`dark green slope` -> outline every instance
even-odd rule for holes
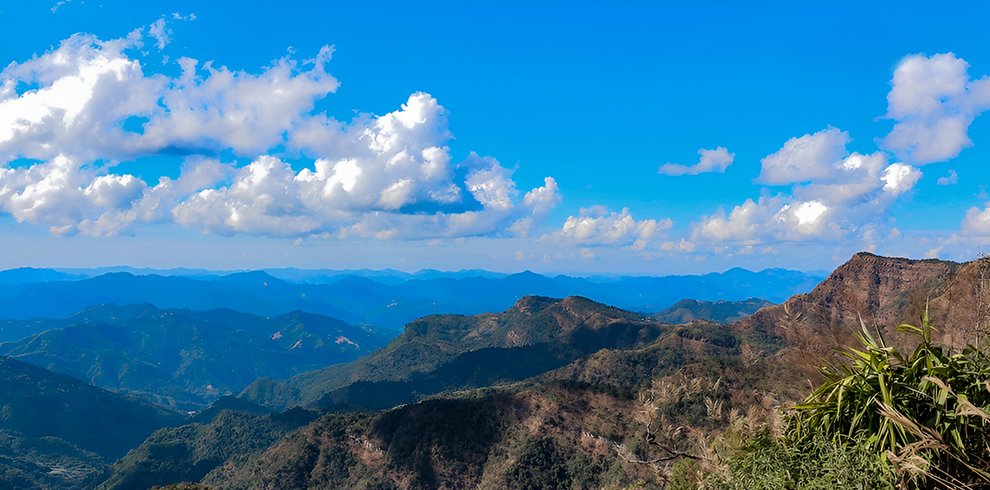
[[[71,377],[51,372],[11,358],[0,356],[0,429],[18,432],[28,437],[57,437],[88,451],[110,458],[119,457],[157,428],[178,423],[183,417],[139,400],[91,386]]]
[[[332,318],[300,312],[270,318],[224,310],[197,312],[185,310],[160,310],[150,305],[124,306],[106,306],[86,310],[68,319],[47,322],[51,329],[20,341],[0,344],[0,355],[8,355],[39,366],[86,380],[101,387],[134,391],[153,397],[160,403],[188,410],[202,408],[222,395],[238,392],[259,377],[285,378],[302,372],[356,359],[381,347],[389,339],[385,334],[370,328],[352,326]]]
[[[93,483],[92,479],[100,475],[108,463],[121,456],[158,428],[181,423],[184,419],[181,415],[161,409],[143,401],[94,387],[71,377],[51,372],[11,358],[0,356],[0,488],[76,488]]]
[[[742,301],[702,301],[691,299],[685,299],[678,302],[666,309],[652,316],[658,320],[668,323],[679,324],[698,320],[711,321],[721,323],[731,323],[743,319],[765,307],[774,305],[770,302],[759,298],[750,298]]]
[[[153,486],[198,481],[220,465],[235,464],[253,454],[261,452],[288,433],[309,423],[317,416],[300,408],[280,414],[260,415],[226,410],[220,411],[214,419],[204,423],[194,423],[178,427],[159,430],[113,465],[110,470],[110,476],[100,485],[100,489],[145,489]]]
[[[241,396],[258,403],[276,407],[304,406],[367,408],[385,408],[415,400],[423,396],[444,391],[470,388],[529,378],[562,366],[580,357],[605,348],[628,348],[647,343],[657,338],[666,326],[643,316],[600,304],[582,297],[572,297],[561,300],[541,297],[526,297],[504,313],[471,316],[449,315],[428,316],[410,323],[404,333],[380,351],[351,363],[299,375],[284,381],[259,380],[247,388]]]
[[[0,430],[0,488],[22,489],[41,488],[73,489],[91,486],[98,482],[106,467],[106,461],[97,454],[83,450],[61,439],[52,437],[43,437],[29,438],[15,432]]]

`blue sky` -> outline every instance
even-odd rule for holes
[[[8,171],[0,182],[0,267],[112,265],[242,268],[285,266],[312,267],[478,268],[562,272],[671,273],[719,270],[733,266],[829,269],[860,249],[898,255],[968,260],[990,245],[990,214],[987,195],[990,128],[985,116],[990,58],[981,23],[990,8],[979,3],[851,3],[799,6],[781,2],[750,6],[711,2],[688,6],[630,1],[610,5],[576,2],[437,2],[412,6],[407,2],[131,2],[75,0],[62,3],[22,2],[0,6],[0,63],[15,63],[0,79],[14,87],[0,97],[0,123],[20,128],[6,137],[0,127],[0,157]],[[707,172],[658,172],[663,164],[695,165],[700,151],[724,148],[707,161]],[[92,72],[105,81],[67,90],[65,80]],[[59,89],[75,98],[71,110],[60,106],[67,98],[30,97]],[[181,83],[183,57],[197,60],[190,83]],[[27,109],[49,115],[27,122],[16,118]],[[313,63],[324,46],[333,46],[332,58]],[[105,60],[118,60],[129,68],[115,72]],[[211,82],[207,61],[222,69]]]

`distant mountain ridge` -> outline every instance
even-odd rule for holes
[[[658,337],[668,326],[644,316],[597,303],[582,297],[559,299],[531,296],[522,299],[503,313],[470,316],[452,315],[433,315],[411,322],[402,334],[382,350],[349,364],[330,367],[296,376],[282,381],[260,380],[245,389],[241,397],[260,404],[281,408],[300,406],[327,408],[340,407],[379,409],[413,401],[424,396],[443,391],[481,387],[501,382],[522,380],[550,371],[598,350],[612,348],[624,349],[646,344]]]
[[[693,299],[685,299],[678,302],[666,309],[651,316],[658,320],[668,323],[686,323],[697,320],[703,320],[721,323],[731,323],[742,319],[774,303],[758,298],[749,298],[741,301],[701,301]]]
[[[57,278],[27,282],[0,282],[0,319],[63,318],[85,308],[106,304],[152,304],[159,308],[202,310],[225,308],[266,316],[275,316],[298,310],[330,316],[352,324],[367,324],[397,329],[416,318],[437,313],[472,314],[506,310],[522,297],[533,295],[552,297],[583,296],[632,311],[655,313],[686,297],[703,301],[732,301],[761,296],[771,301],[782,301],[795,294],[809,291],[821,279],[801,272],[776,269],[754,272],[741,269],[731,269],[725,272],[693,276],[594,278],[540,275],[531,272],[503,275],[481,271],[446,273],[431,271],[405,276],[387,271],[376,274],[367,271],[345,274],[333,274],[320,278],[281,271],[282,276],[310,282],[289,282],[262,270],[222,275],[197,275],[198,271],[184,271],[192,275],[135,275],[128,272],[113,272],[83,279]]]
[[[152,396],[160,403],[188,410],[202,408],[222,395],[236,393],[259,377],[281,378],[330,365],[354,360],[383,346],[390,337],[372,328],[352,326],[332,318],[298,311],[275,317],[264,317],[227,310],[193,311],[173,309],[161,310],[150,305],[108,306],[86,309],[67,319],[28,323],[17,330],[42,329],[41,333],[17,341],[0,344],[0,353],[110,389],[124,389]],[[6,329],[17,322],[7,322]]]

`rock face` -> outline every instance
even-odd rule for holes
[[[867,253],[858,253],[809,293],[795,296],[782,304],[764,309],[734,325],[736,330],[754,337],[772,336],[792,350],[796,349],[808,359],[801,363],[795,355],[795,363],[808,366],[816,365],[839,346],[856,344],[856,334],[861,331],[860,318],[872,332],[880,331],[889,343],[902,347],[912,348],[918,341],[896,330],[901,323],[920,325],[927,309],[935,330],[933,336],[938,342],[957,348],[978,341],[978,330],[986,328],[989,297],[990,259],[961,263],[931,259],[923,260],[883,257]]]

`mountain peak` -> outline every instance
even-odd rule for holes
[[[561,301],[562,300],[543,296],[531,295],[522,297],[515,303],[511,309],[523,313],[535,313],[540,311]]]

